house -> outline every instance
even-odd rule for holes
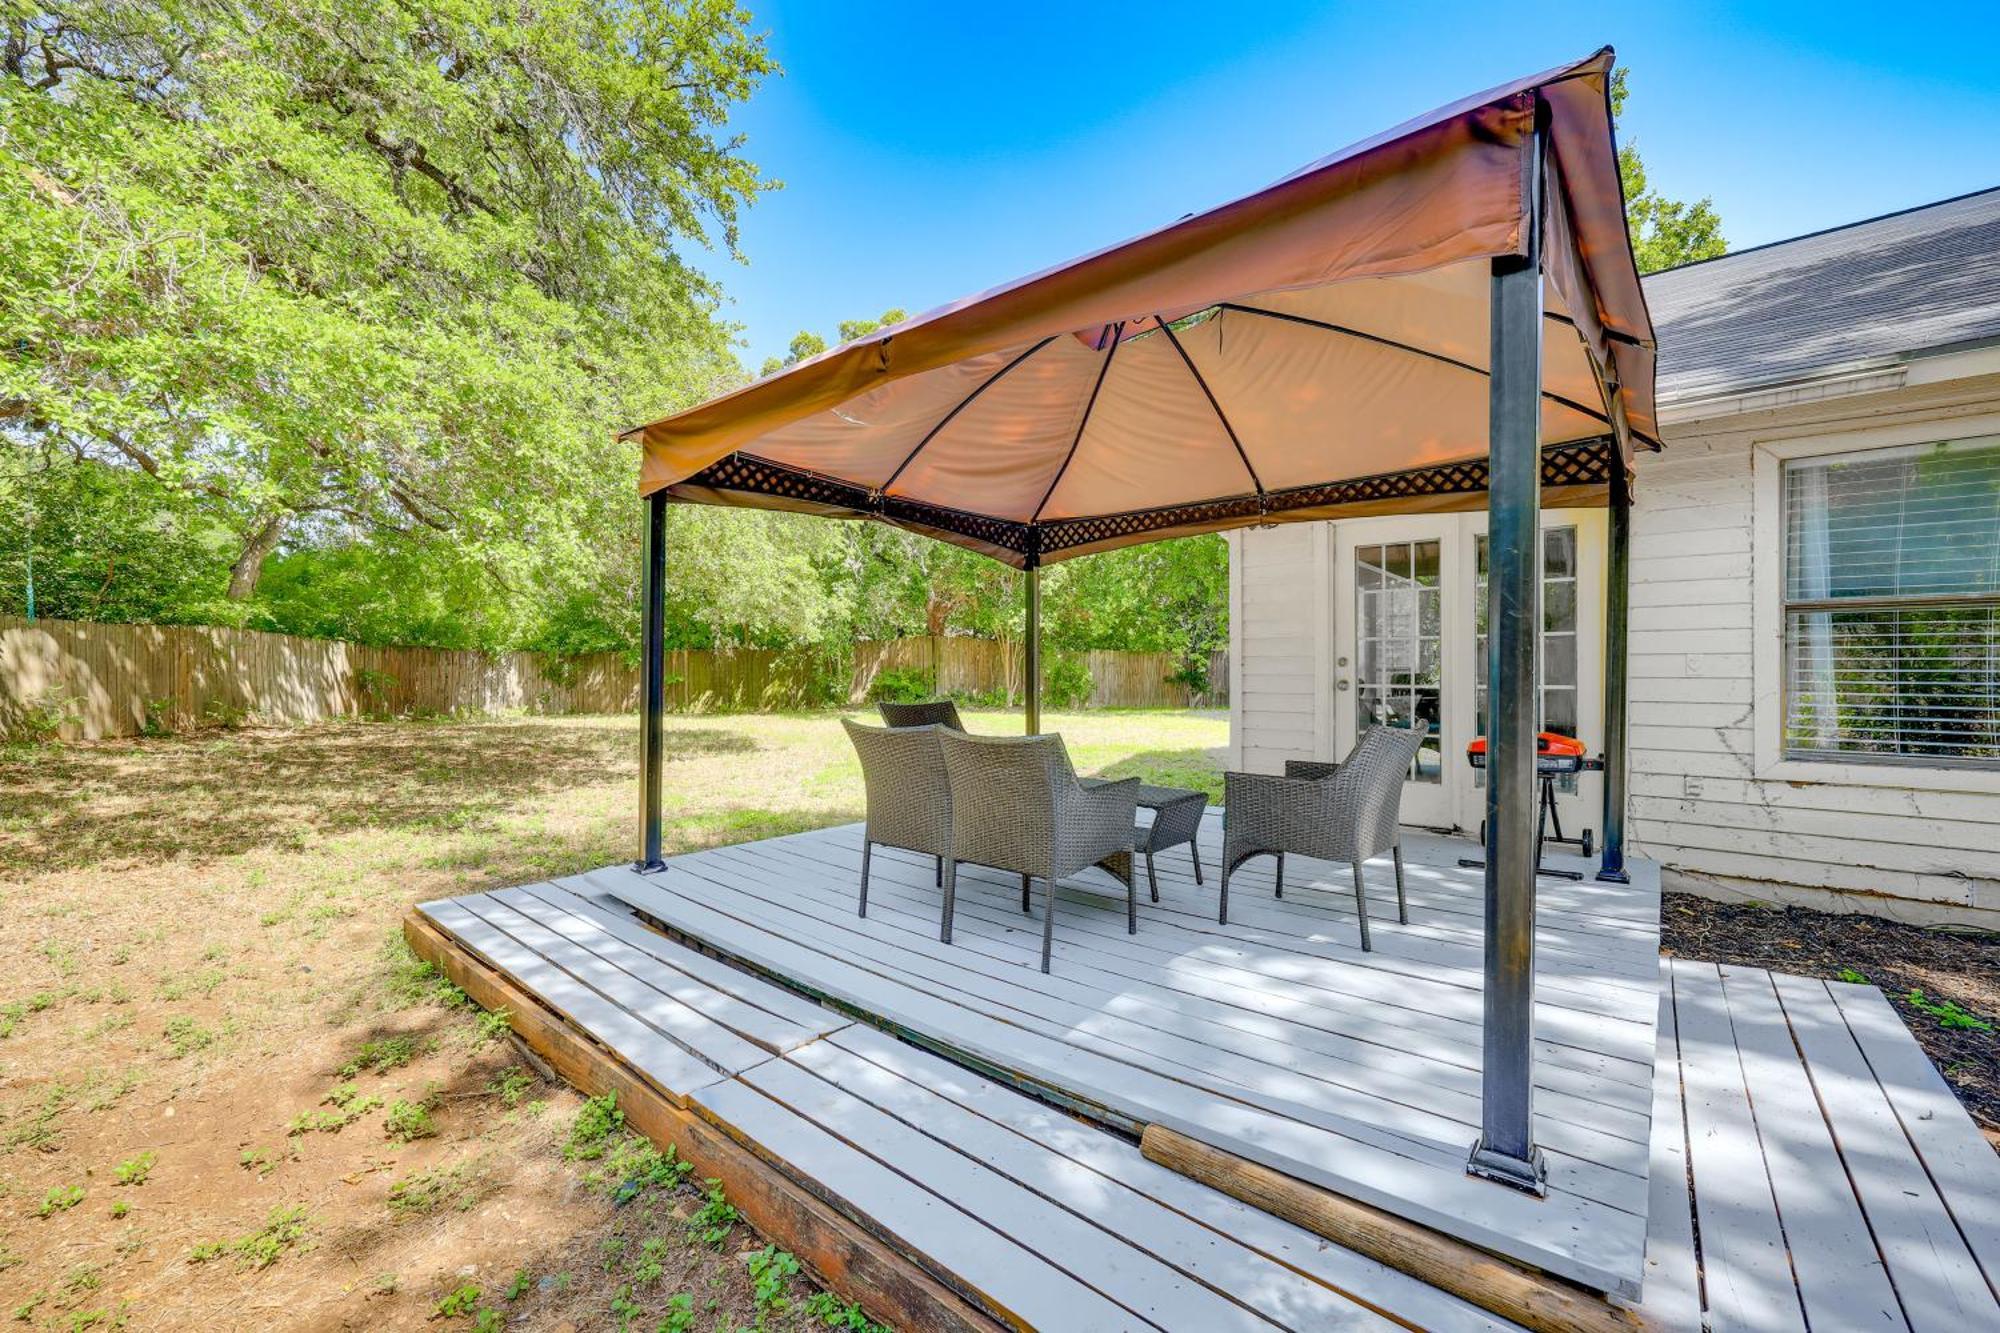
[[[1630,666],[1630,836],[1636,850],[1663,863],[1667,888],[2000,929],[2000,188],[1651,275],[1644,286],[1658,332],[1663,453],[1640,455],[1633,492]],[[1286,759],[1344,753],[1364,719],[1425,720],[1437,733],[1406,786],[1406,822],[1476,831],[1484,804],[1465,746],[1482,731],[1484,513],[1367,518],[1232,532],[1232,765],[1275,772]],[[1544,510],[1543,726],[1602,745],[1606,510]],[[1557,809],[1570,836],[1601,824],[1601,778],[1565,778]]]

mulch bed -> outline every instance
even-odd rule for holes
[[[1866,916],[1823,913],[1802,908],[1723,903],[1672,892],[1663,897],[1662,952],[1673,956],[1758,967],[1799,975],[1853,980],[1856,973],[1882,990],[1990,1140],[2000,1149],[2000,935],[1927,929]],[[1953,1005],[1987,1028],[1949,1025],[1911,1001],[1914,990],[1931,1006]]]

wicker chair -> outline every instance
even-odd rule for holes
[[[886,725],[890,727],[910,727],[937,724],[962,732],[964,729],[954,702],[948,699],[913,703],[901,703],[879,700],[877,706]]]
[[[941,888],[945,882],[945,859],[951,848],[952,800],[937,727],[880,728],[841,719],[860,760],[867,794],[858,915],[866,917],[872,846],[879,844],[931,855],[936,859],[936,882]],[[941,938],[949,942],[949,909],[941,922]]]
[[[1408,923],[1399,827],[1400,802],[1407,769],[1428,736],[1424,729],[1370,727],[1352,752],[1329,776],[1277,776],[1231,772],[1225,774],[1225,830],[1219,920],[1226,924],[1229,880],[1233,871],[1251,856],[1270,852],[1280,857],[1276,894],[1282,896],[1282,858],[1286,852],[1352,864],[1361,944],[1366,951],[1371,945],[1362,863],[1386,850],[1394,854],[1399,922]]]
[[[958,860],[1014,872],[1021,876],[1023,912],[1031,911],[1031,881],[1039,876],[1046,886],[1040,970],[1050,972],[1056,881],[1098,864],[1125,885],[1129,934],[1136,931],[1136,894],[1133,862],[1136,778],[1087,788],[1077,779],[1060,736],[1046,735],[1016,738],[972,737],[953,729],[938,732],[951,787],[952,843],[944,865],[945,939],[949,940]]]

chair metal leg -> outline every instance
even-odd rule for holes
[[[935,880],[936,886],[941,888],[943,884],[944,866],[944,859],[941,855],[935,858]]]
[[[1407,925],[1409,921],[1405,891],[1404,866],[1399,842],[1391,847],[1394,861],[1398,907],[1399,923]]]
[[[1227,924],[1227,908],[1230,872],[1232,867],[1225,858],[1222,867],[1219,894],[1218,924]]]
[[[1352,865],[1359,923],[1361,946],[1364,951],[1371,951],[1370,931],[1363,876],[1362,863],[1357,859]]]
[[[867,903],[872,843],[864,838],[860,882],[859,906],[858,915],[865,918],[867,914]]]
[[[1160,897],[1152,850],[1148,850],[1144,853],[1149,885],[1151,901],[1155,903],[1160,902]]]
[[[1021,878],[1021,907],[1023,914],[1031,913],[1031,900],[1030,896],[1031,876],[1022,873]]]
[[[1194,875],[1198,886],[1203,885],[1203,875],[1202,864],[1199,856],[1197,844],[1191,839],[1188,844],[1193,865]]]
[[[943,899],[941,915],[940,941],[950,945],[955,911],[956,859],[944,859],[942,871],[943,887]]]
[[[1136,867],[1128,855],[1125,862],[1125,873],[1123,877],[1127,888],[1128,922],[1128,934],[1136,934],[1137,925],[1136,902]],[[1148,857],[1149,877],[1151,873],[1151,858],[1149,852]],[[1158,902],[1156,883],[1154,889],[1154,901]]]
[[[1053,925],[1056,897],[1056,886],[1053,876],[1045,878],[1046,892],[1041,963],[1041,971],[1046,974],[1051,971],[1051,961]]]
[[[1279,851],[1276,855],[1276,875],[1274,896],[1281,899],[1283,894],[1284,858],[1284,853]]]

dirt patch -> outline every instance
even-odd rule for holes
[[[1826,913],[1802,908],[1722,903],[1690,895],[1669,893],[1664,896],[1661,951],[1676,956],[1759,967],[1825,979],[1864,980],[1879,986],[1996,1148],[2000,1150],[2000,936],[1929,929],[1864,916]]]
[[[637,721],[615,717],[343,724],[0,750],[0,1327],[30,1329],[555,1329],[698,1333],[867,1326],[737,1222],[722,1223],[701,1181],[613,1179],[604,1159],[565,1155],[584,1102],[567,1088],[539,1082],[512,1042],[414,968],[397,928],[418,901],[573,874],[632,854]],[[860,817],[859,765],[832,716],[812,715],[669,719],[666,850],[759,839]],[[1126,713],[1058,718],[1083,769],[1214,775],[1201,759],[1227,728],[1220,718]],[[974,728],[1018,731],[1020,719],[985,715]]]

